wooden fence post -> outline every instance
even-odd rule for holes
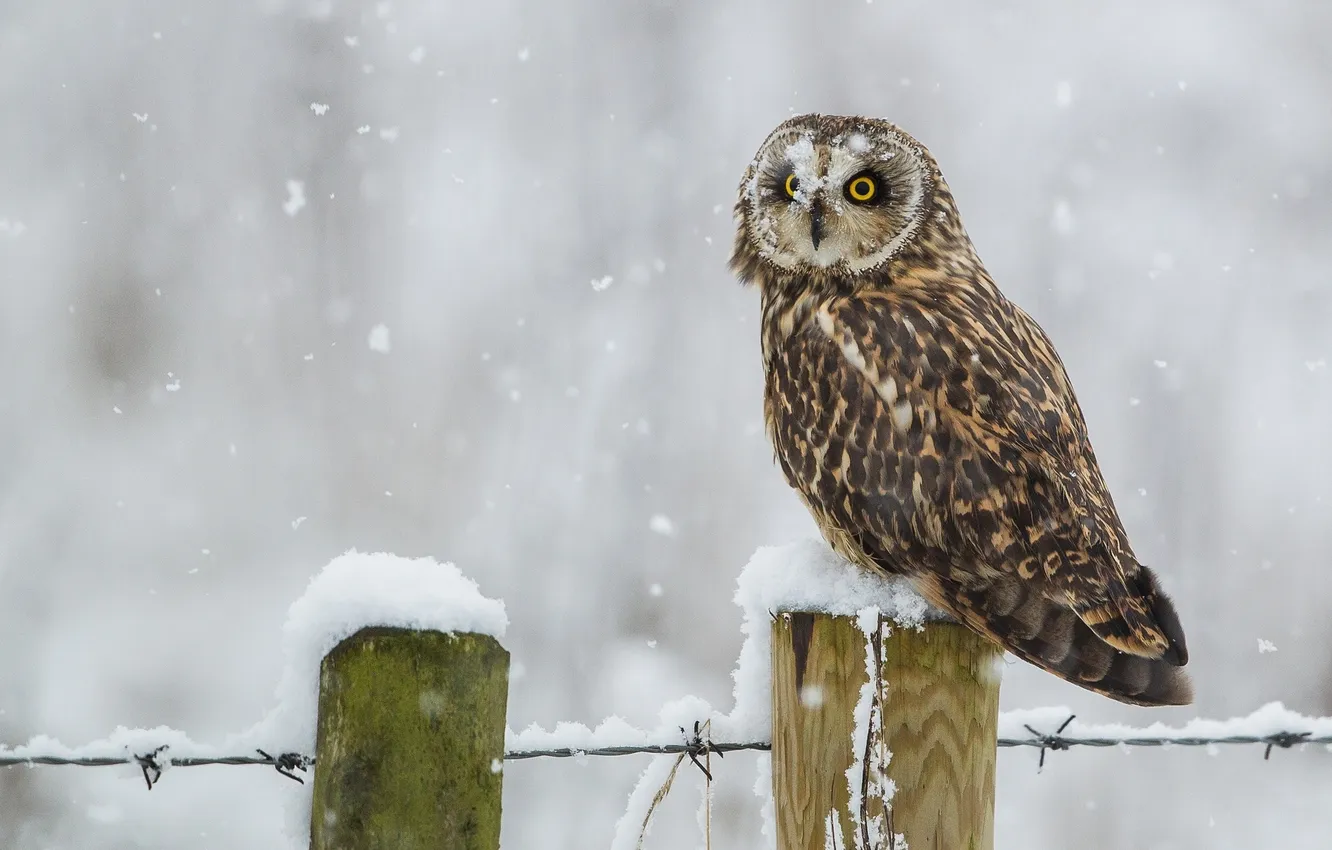
[[[498,850],[509,655],[492,636],[373,627],[360,630],[333,649],[322,661],[311,829],[311,850],[368,850],[386,848],[414,850]]]
[[[773,728],[773,774],[778,850],[892,850],[894,835],[903,835],[909,849],[992,850],[1000,650],[956,623],[928,622],[922,630],[896,627],[889,621],[868,636],[853,617],[786,612],[773,620],[772,635]],[[856,726],[857,705],[863,713],[869,701],[861,702],[862,688],[868,681],[867,650],[881,673],[872,687],[872,713],[859,730]]]

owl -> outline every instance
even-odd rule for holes
[[[906,577],[929,602],[1013,654],[1076,685],[1139,706],[1191,703],[1185,637],[1175,610],[1153,572],[1138,562],[1102,477],[1071,382],[1050,340],[1036,322],[1001,293],[978,257],[936,161],[923,145],[886,120],[805,114],[780,124],[764,142],[740,182],[731,270],[760,291],[766,425],[780,468],[836,552],[865,569]]]

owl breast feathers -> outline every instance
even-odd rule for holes
[[[779,464],[835,550],[864,568],[907,576],[928,600],[1019,657],[1078,685],[1125,702],[1148,706],[1191,702],[1184,634],[1172,604],[1149,569],[1137,562],[1099,470],[1071,384],[1049,338],[1033,320],[1000,293],[975,253],[938,167],[925,149],[895,126],[876,119],[802,116],[783,123],[766,140],[741,183],[732,269],[761,290],[766,422]]]

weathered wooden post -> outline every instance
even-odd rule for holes
[[[373,627],[363,629],[339,643],[321,662],[311,837],[312,850],[498,850],[509,655],[492,636]]]
[[[904,837],[909,848],[947,848],[951,850],[992,850],[1000,650],[957,623],[927,622],[921,630],[895,627],[885,620],[867,633],[853,617],[787,612],[775,618],[772,629],[773,771],[778,850],[824,850],[829,847],[863,850],[892,850],[896,834]],[[877,668],[879,676],[872,682],[869,671]]]

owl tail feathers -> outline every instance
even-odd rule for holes
[[[1160,587],[1154,572],[1140,565],[1133,576],[1115,576],[1106,581],[1109,599],[1084,606],[1074,605],[1075,612],[1101,639],[1122,652],[1151,659],[1161,659],[1174,666],[1185,666],[1188,654],[1184,633],[1172,602]]]
[[[984,586],[958,587],[934,574],[913,576],[917,588],[931,601],[1016,656],[1078,686],[1122,702],[1145,706],[1188,705],[1193,699],[1192,683],[1184,670],[1163,657],[1152,658],[1122,651],[1105,641],[1072,609],[1048,599],[1029,583],[1013,577],[1000,578]],[[1171,620],[1173,630],[1178,631],[1178,618]],[[1167,600],[1164,604],[1172,617],[1174,613]]]

